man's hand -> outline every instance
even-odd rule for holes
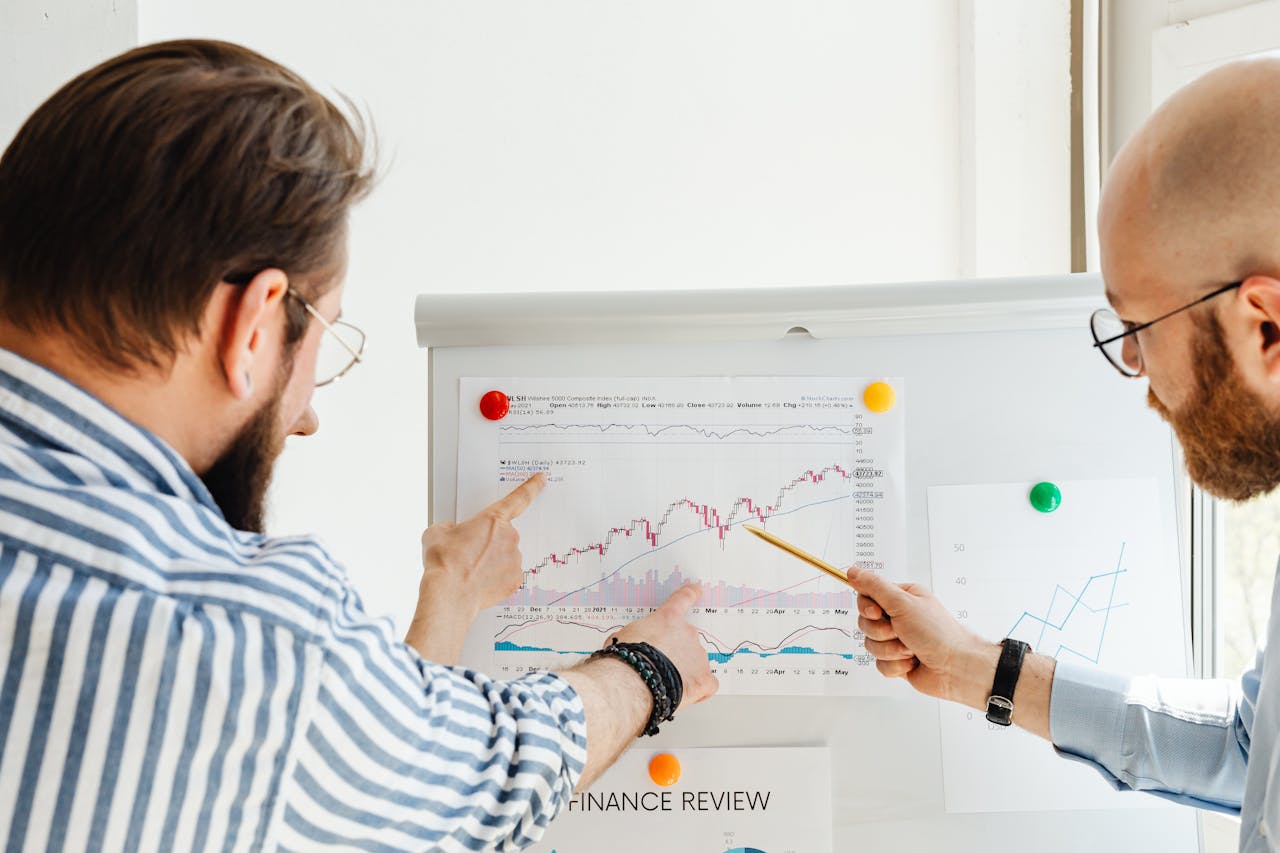
[[[1002,646],[985,640],[961,625],[931,592],[916,584],[895,584],[870,571],[849,571],[849,582],[858,592],[858,626],[864,632],[866,650],[876,658],[879,671],[888,677],[903,677],[917,690],[931,696],[957,702],[979,710],[986,708]],[[1049,711],[1055,659],[1030,652],[1025,658],[1014,695],[1013,723],[1046,739],[1050,738]]]
[[[439,522],[429,527],[422,536],[423,570],[417,607],[406,641],[427,658],[442,663],[455,663],[461,652],[463,638],[480,611],[500,602],[518,590],[523,578],[518,534],[511,522],[525,511],[546,485],[545,476],[537,474],[477,515],[461,523]]]
[[[649,689],[628,664],[614,656],[604,656],[560,673],[578,692],[586,712],[588,753],[586,765],[576,790],[584,790],[599,777],[640,734],[651,713],[653,700]],[[710,671],[709,660],[695,629],[686,618],[701,594],[701,588],[693,583],[677,591],[651,614],[626,626],[613,635],[621,642],[646,642],[663,652],[679,670],[684,686],[682,708],[710,697],[718,688],[718,681]]]
[[[877,669],[887,677],[903,677],[916,689],[930,696],[984,707],[1000,649],[962,626],[930,591],[916,584],[895,584],[870,571],[853,569],[849,573],[849,581],[858,592],[858,626],[866,636],[866,650],[877,659]],[[986,683],[975,694],[969,681],[979,671],[986,673]]]
[[[628,625],[613,635],[620,642],[646,642],[666,654],[681,674],[684,690],[681,707],[703,701],[718,691],[718,679],[711,673],[707,653],[700,641],[698,631],[688,620],[688,613],[701,596],[701,587],[695,584],[689,584],[676,591],[659,607],[649,615]]]

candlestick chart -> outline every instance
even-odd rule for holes
[[[857,630],[853,591],[744,532],[743,523],[758,524],[838,565],[894,571],[903,552],[901,413],[871,416],[861,405],[859,379],[773,380],[613,380],[523,380],[505,379],[463,380],[463,396],[499,386],[513,398],[512,415],[499,425],[464,423],[459,476],[459,515],[474,511],[535,472],[545,472],[549,488],[517,523],[525,572],[520,590],[483,616],[476,632],[484,663],[501,674],[571,665],[600,647],[609,635],[650,611],[687,582],[702,585],[692,617],[724,690],[746,693],[875,693],[874,667]]]

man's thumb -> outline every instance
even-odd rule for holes
[[[848,572],[848,582],[859,593],[874,600],[890,618],[901,614],[912,604],[913,596],[898,585],[889,581],[874,571],[855,569]]]

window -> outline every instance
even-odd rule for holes
[[[1217,676],[1236,677],[1253,662],[1255,647],[1264,638],[1270,608],[1272,584],[1280,549],[1280,490],[1246,503],[1224,505],[1222,558],[1218,564],[1217,657]]]

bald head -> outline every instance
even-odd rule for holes
[[[1143,325],[1125,338],[1123,356],[1128,364],[1140,366],[1148,381],[1148,402],[1174,426],[1191,478],[1214,495],[1241,501],[1280,486],[1280,132],[1280,59],[1242,61],[1215,70],[1177,92],[1146,123],[1116,156],[1098,208],[1103,272],[1112,304],[1123,319]]]
[[[1183,299],[1202,294],[1210,287],[1262,272],[1280,277],[1280,58],[1236,62],[1208,73],[1171,96],[1116,156],[1103,191],[1099,212],[1103,273],[1117,302],[1162,295]]]

